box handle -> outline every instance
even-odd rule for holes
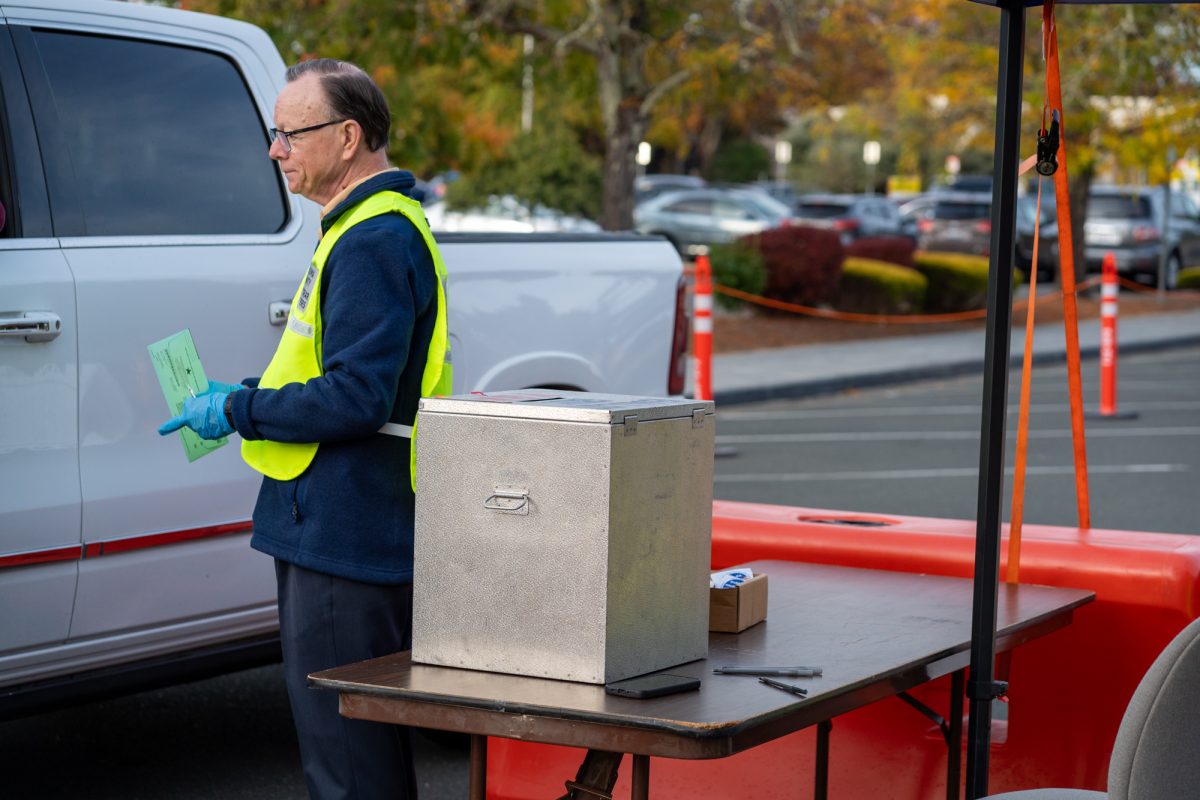
[[[528,515],[529,494],[527,490],[510,491],[496,488],[493,493],[483,502],[486,509],[507,513]]]

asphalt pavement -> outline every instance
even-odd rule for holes
[[[715,445],[729,454],[717,460],[713,495],[719,499],[846,512],[963,520],[975,519],[978,501],[982,376],[975,374],[811,397],[718,407]],[[1119,362],[1118,410],[1125,416],[1103,419],[1094,414],[1099,398],[1099,360],[1086,358],[1082,364],[1090,517],[1093,528],[1200,535],[1200,501],[1194,488],[1199,471],[1200,345],[1156,353],[1127,354]],[[1028,451],[1024,517],[1027,524],[1073,527],[1078,524],[1073,443],[1065,364],[1034,367],[1028,413]],[[1009,520],[1019,407],[1020,370],[1009,371],[1001,519]]]
[[[794,346],[722,354],[712,357],[713,392],[717,407],[779,398],[794,398],[935,378],[980,373],[985,361],[985,330],[975,330],[823,344],[819,346]],[[1127,354],[1200,344],[1200,310],[1132,316],[1118,320],[1118,352]],[[1033,361],[1038,365],[1064,362],[1066,351],[1064,328],[1061,321],[1034,326]],[[1079,324],[1080,351],[1084,358],[1097,356],[1100,340],[1100,320],[1088,320]],[[1010,362],[1019,366],[1024,350],[1024,326],[1016,325],[1010,343]]]

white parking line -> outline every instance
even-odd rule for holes
[[[718,411],[718,422],[771,421],[835,418],[934,416],[967,415],[980,416],[980,404],[965,405],[924,406],[920,407],[838,408],[771,411]],[[1137,402],[1138,411],[1161,410],[1200,410],[1200,401],[1190,400],[1175,401],[1159,401]],[[1066,404],[1030,404],[1031,413],[1069,412]],[[1019,408],[1014,404],[1007,410],[1011,414],[1018,414]],[[1090,412],[1093,407],[1084,407]]]
[[[716,444],[782,444],[805,443],[926,441],[960,441],[978,440],[980,431],[886,431],[876,432],[780,433],[716,435]],[[1200,436],[1200,427],[1180,427],[1146,428],[1137,427],[1105,428],[1092,426],[1086,430],[1087,439]],[[1052,439],[1069,438],[1072,434],[1071,429],[1030,430],[1031,439]],[[1010,438],[1015,437],[1016,431],[1011,429],[1007,433]]]
[[[766,483],[828,481],[920,479],[937,478],[976,478],[979,470],[974,467],[959,468],[945,468],[827,472],[781,473],[718,475],[713,479],[717,483]],[[1140,474],[1188,472],[1191,468],[1186,464],[1131,464],[1127,465],[1107,465],[1089,466],[1088,475],[1111,474]],[[1026,474],[1032,476],[1074,475],[1074,466],[1034,466],[1027,468]],[[1008,467],[1005,474],[1012,475],[1014,470]]]

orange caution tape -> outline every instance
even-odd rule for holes
[[[768,308],[820,318],[841,321],[886,324],[931,324],[982,319],[986,317],[986,309],[938,314],[908,315],[876,315],[813,307],[762,297],[714,282],[713,289],[718,293]],[[1081,291],[1100,282],[1098,277],[1079,283],[1073,291]],[[1061,296],[1058,291],[1037,297],[1035,303],[1042,303],[1054,300]],[[1026,299],[1013,304],[1014,311],[1027,306],[1030,301]]]
[[[1148,287],[1126,278],[1118,276],[1118,281],[1120,285],[1135,292],[1144,293],[1152,293],[1157,294],[1157,289],[1153,287]]]

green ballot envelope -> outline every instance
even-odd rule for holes
[[[179,415],[187,398],[199,395],[208,388],[208,381],[200,361],[189,328],[149,345],[148,350],[171,416]],[[186,426],[179,430],[188,460],[192,462],[227,444],[228,439],[204,440]]]

